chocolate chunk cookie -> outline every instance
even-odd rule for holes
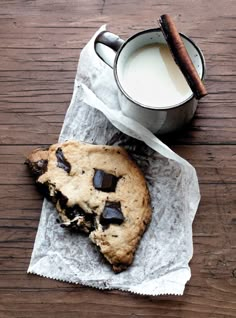
[[[36,182],[47,198],[53,201],[59,214],[62,226],[78,230],[87,233],[89,237],[99,248],[101,252],[111,265],[115,272],[119,272],[125,269],[132,263],[137,246],[151,218],[150,198],[144,177],[138,167],[129,157],[127,153],[122,147],[94,145],[73,141],[69,141],[59,144],[54,144],[48,149],[36,149],[28,156],[26,163],[36,178]]]

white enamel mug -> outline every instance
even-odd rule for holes
[[[198,102],[191,91],[187,97],[180,102],[169,105],[158,105],[158,107],[151,105],[141,103],[135,96],[131,96],[127,93],[125,84],[123,83],[122,78],[126,61],[135,51],[147,45],[156,43],[165,44],[167,43],[160,28],[150,29],[138,33],[132,36],[126,41],[123,40],[116,35],[107,31],[103,31],[96,37],[94,47],[96,54],[107,64],[113,68],[114,76],[118,89],[118,94],[119,102],[122,112],[127,116],[137,121],[154,133],[159,135],[173,132],[180,129],[192,119],[196,110]],[[196,44],[184,34],[180,33],[181,38],[192,61],[201,79],[203,80],[205,75],[205,62],[203,54]]]

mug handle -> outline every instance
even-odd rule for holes
[[[94,49],[99,58],[104,61],[107,65],[113,68],[116,53],[125,41],[118,36],[110,32],[106,31],[102,31],[95,39],[94,44]]]

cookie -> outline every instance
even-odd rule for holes
[[[59,215],[62,226],[78,230],[87,233],[92,242],[96,244],[101,252],[112,266],[114,272],[120,272],[128,267],[132,263],[136,249],[143,234],[151,219],[150,197],[144,177],[137,165],[130,159],[127,153],[122,147],[97,145],[88,144],[75,141],[69,141],[59,144],[54,144],[48,149],[36,149],[27,158],[26,163],[36,178],[36,182],[47,198],[54,202]]]

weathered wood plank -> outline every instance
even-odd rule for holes
[[[235,16],[236,4],[234,0],[222,2],[216,0],[208,1],[198,0],[190,4],[188,0],[158,2],[154,0],[137,1],[91,0],[51,1],[1,0],[0,15],[0,198],[0,317],[7,318],[55,317],[59,318],[90,317],[127,317],[168,317],[231,318],[236,316],[236,248],[235,155],[236,134],[235,95],[236,82],[235,43]],[[56,142],[58,137],[66,110],[70,102],[77,63],[81,50],[100,25],[107,23],[110,30],[125,38],[145,28],[156,27],[158,17],[164,13],[169,13],[175,20],[179,30],[193,38],[203,51],[206,59],[207,69],[206,86],[210,94],[200,102],[195,118],[189,129],[176,136],[164,139],[175,151],[195,165],[199,178],[202,198],[193,226],[194,255],[191,262],[192,278],[188,284],[183,297],[140,297],[116,291],[104,292],[38,277],[26,274],[40,215],[42,196],[38,193],[26,168],[22,163],[26,154],[35,147]]]
[[[33,144],[37,145],[44,144],[50,144],[55,143],[59,136],[62,125],[62,123],[58,121],[54,122],[47,122],[51,119],[40,118],[40,114],[36,116],[24,114],[25,115],[19,115],[23,118],[24,122],[20,122],[13,124],[0,124],[0,144]],[[195,118],[191,125],[184,131],[179,134],[175,134],[174,138],[170,137],[173,144],[173,140],[177,144],[201,144],[209,145],[213,144],[234,145],[236,144],[236,132],[235,128],[236,124],[236,118],[229,118],[225,121],[218,119],[199,119]],[[165,141],[165,137],[161,139]],[[60,115],[61,119],[64,116]]]
[[[220,290],[216,280],[208,281],[209,287],[204,290],[209,292],[214,285],[214,293],[210,293],[207,297],[203,298],[201,293],[199,287],[194,287],[192,293],[186,291],[186,296],[181,298],[168,297],[172,300],[158,299],[151,297],[138,297],[135,295],[120,295],[115,292],[100,292],[99,295],[96,291],[83,288],[83,289],[76,287],[71,290],[68,286],[68,290],[60,290],[61,283],[57,283],[57,287],[51,293],[49,290],[41,288],[35,291],[28,289],[21,289],[21,294],[14,291],[9,292],[4,295],[2,308],[7,312],[12,314],[12,317],[32,317],[32,312],[40,318],[43,311],[52,317],[74,317],[79,311],[82,316],[99,317],[109,317],[112,311],[112,317],[130,317],[134,316],[147,317],[156,317],[158,307],[158,317],[187,317],[196,315],[199,317],[210,317],[213,313],[214,317],[223,317],[227,311],[227,317],[235,317],[235,306],[233,297],[227,298],[227,293],[225,289]],[[32,278],[31,282],[37,284],[41,281]],[[15,297],[18,301],[12,301]]]

